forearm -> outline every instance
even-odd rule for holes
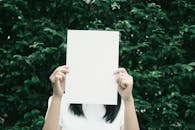
[[[43,127],[43,130],[60,130],[59,121],[60,113],[60,109],[61,99],[60,97],[52,96],[52,99],[50,107]]]
[[[139,130],[139,128],[140,130],[138,121],[135,108],[134,104],[134,100],[132,96],[131,99],[127,101],[124,101],[124,130]]]

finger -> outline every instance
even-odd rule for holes
[[[68,68],[68,65],[63,65],[60,67],[64,67]]]
[[[63,65],[58,67],[53,71],[55,71],[59,69],[63,69],[63,68],[67,69],[70,68],[66,65]]]
[[[119,83],[121,86],[121,83],[125,82],[123,83],[129,83],[129,85],[133,84],[133,77],[132,76],[127,74],[121,74],[123,73],[117,75],[117,80],[116,78],[118,84]]]
[[[57,72],[51,76],[50,77],[50,81],[54,83],[54,81],[55,83],[57,79],[62,80],[66,79],[65,78],[65,74],[61,72]]]
[[[56,73],[60,72],[65,73],[65,74],[69,72],[68,67],[66,65],[62,65],[64,66],[61,66],[55,69],[52,74],[51,74],[49,78],[50,80],[50,81],[54,82],[55,81],[54,77],[55,78],[54,76],[56,75]]]
[[[118,75],[121,77],[119,78],[127,77],[127,75],[128,74],[119,72]]]
[[[61,82],[65,81],[65,75],[63,73],[59,73],[55,76],[59,77],[59,78]]]
[[[123,79],[127,77],[127,75],[123,73],[118,73],[120,74],[116,74],[116,77],[119,82],[122,78]]]
[[[118,85],[118,90],[121,91],[122,91],[127,88],[126,86],[122,85]]]
[[[122,77],[118,77],[117,80],[118,87],[119,86],[123,87],[121,88],[126,88],[126,86],[122,84],[122,82],[124,78]]]
[[[70,68],[66,65],[61,66],[60,68],[68,69]]]
[[[116,78],[117,83],[120,84],[120,80],[121,80],[119,75],[117,75]]]
[[[133,80],[133,77],[127,73],[117,73],[119,74],[115,74],[117,75],[119,79],[128,79],[126,80],[130,79],[128,80]]]
[[[56,75],[54,76],[50,76],[50,80],[52,84],[55,84],[63,78],[61,75]]]
[[[69,71],[69,68],[65,66],[61,66],[59,67],[54,71],[60,71],[65,72],[65,73]]]
[[[62,67],[68,68],[68,66],[67,65],[63,65],[56,68],[64,68]]]
[[[57,79],[56,84],[60,89],[61,83],[60,85],[60,80],[58,80]]]
[[[118,73],[114,75],[116,75],[116,79],[118,82],[121,78],[125,77],[125,74],[123,73]]]
[[[69,69],[66,67],[64,66],[60,66],[62,67],[59,67],[51,74],[54,75],[58,72],[60,72],[65,73],[63,74],[69,73]]]
[[[118,85],[118,88],[121,90],[123,90],[127,88],[127,86],[123,85]]]
[[[62,91],[65,92],[65,85],[60,84],[63,83],[61,82],[65,80],[65,75],[63,73],[59,73],[56,75],[56,79],[55,84],[60,87],[61,87]]]
[[[57,72],[56,75],[59,75],[63,77],[64,79],[66,75],[62,72]]]
[[[122,73],[127,73],[126,69],[124,68],[119,68],[113,73],[116,74],[117,74],[121,72]]]
[[[122,88],[126,88],[130,85],[130,81],[125,79],[123,79],[122,81],[121,79],[121,84],[120,84]]]
[[[55,80],[57,83],[58,79],[59,81],[63,79],[63,76],[59,74],[55,76]]]
[[[130,74],[129,77],[129,78],[133,85],[133,78]]]
[[[125,74],[123,73],[119,73],[115,74],[116,77],[120,79],[121,78],[125,76]]]
[[[55,85],[53,86],[56,86],[60,88],[61,88],[61,82],[59,81],[61,81],[63,77],[60,75],[56,75],[55,78],[55,82],[51,83]]]

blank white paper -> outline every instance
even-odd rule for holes
[[[119,56],[119,32],[115,31],[109,31],[75,30],[68,30],[67,37],[66,63],[68,66],[70,71],[66,76],[66,89],[65,97],[67,103],[92,104],[102,104],[117,105],[117,84],[115,80],[115,76],[113,75],[114,71],[118,68]]]

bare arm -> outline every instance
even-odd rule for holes
[[[132,76],[128,74],[126,70],[124,68],[120,68],[114,73],[116,74],[116,78],[118,85],[118,91],[124,102],[124,126],[120,129],[123,130],[140,130],[138,121],[134,104],[134,100],[132,94],[133,84],[133,80]]]
[[[59,121],[60,110],[61,98],[59,97],[53,96],[52,99],[50,107],[44,124],[43,130],[60,130]]]
[[[139,126],[137,117],[135,109],[134,102],[133,98],[129,101],[124,102],[124,125],[122,129],[123,130],[138,130],[140,129]]]
[[[60,110],[61,100],[64,93],[65,88],[65,76],[67,72],[68,74],[68,67],[64,65],[59,67],[51,74],[50,79],[52,85],[53,91],[52,102],[51,100],[50,108],[47,109],[49,109],[47,115],[43,128],[43,130],[60,130],[59,122],[60,120]]]

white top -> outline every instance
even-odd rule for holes
[[[121,106],[117,116],[116,116],[115,120],[111,123],[105,121],[105,119],[103,119],[103,117],[105,113],[105,109],[103,105],[99,104],[83,104],[83,106],[82,106],[85,117],[81,116],[77,116],[72,113],[69,108],[69,103],[68,105],[65,101],[65,96],[63,96],[61,101],[60,116],[60,120],[59,124],[61,128],[61,130],[102,130],[120,130],[124,122],[124,108],[123,101],[121,102]],[[49,108],[51,103],[52,97],[50,97],[48,101],[48,107],[47,112]],[[46,117],[47,115],[47,113],[46,112]]]

